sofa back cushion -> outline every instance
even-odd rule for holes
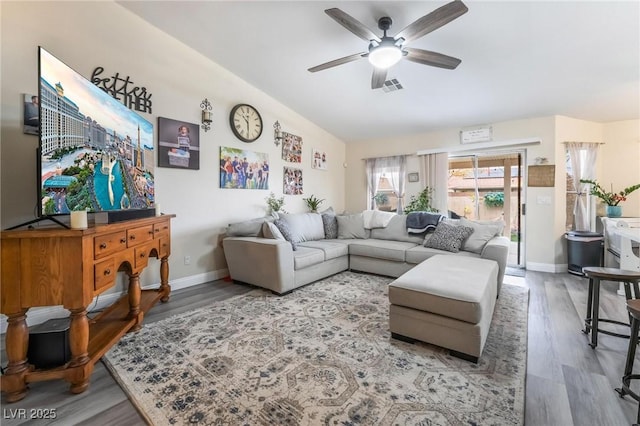
[[[473,228],[473,232],[462,244],[461,250],[467,251],[480,254],[488,241],[497,236],[501,235],[504,229],[504,221],[472,221],[465,218],[460,218],[460,225]]]
[[[357,214],[336,216],[338,227],[338,238],[341,239],[353,239],[351,238],[364,239],[368,237],[364,227],[364,222],[363,213]]]
[[[382,228],[375,228],[371,230],[371,238],[386,240],[402,241],[407,242],[412,242],[418,244],[422,244],[423,240],[423,236],[413,236],[408,234],[406,226],[406,215],[396,215],[391,218],[386,227]]]
[[[317,240],[325,238],[325,235],[323,223],[321,215],[317,213],[306,213],[286,214],[280,213],[279,218],[287,223],[292,234],[292,237],[295,242],[300,242]]]

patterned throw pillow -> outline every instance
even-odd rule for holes
[[[338,225],[337,220],[335,214],[326,213],[321,215],[324,229],[325,237],[327,239],[338,239]]]
[[[293,250],[297,250],[297,246],[294,240],[293,234],[288,225],[285,221],[281,219],[276,219],[274,223],[281,233],[285,239],[286,240],[290,242]]]
[[[461,246],[464,240],[470,236],[473,232],[473,228],[465,226],[460,226],[450,225],[445,222],[440,222],[430,238],[425,240],[424,247],[433,248],[456,253],[459,252]]]

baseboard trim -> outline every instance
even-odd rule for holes
[[[526,262],[526,269],[533,271],[555,273],[566,273],[568,270],[568,264],[553,264],[530,262]]]
[[[170,280],[171,290],[174,291],[216,280],[224,278],[228,275],[228,268]],[[27,312],[27,326],[33,326],[42,323],[50,319],[67,317],[70,313],[61,306],[33,308]],[[114,293],[102,294],[92,301],[89,307],[92,311],[103,309],[113,303],[126,292]],[[6,333],[7,325],[7,319],[6,315],[0,315],[0,333]],[[158,288],[160,284],[156,283],[142,287],[148,289]]]

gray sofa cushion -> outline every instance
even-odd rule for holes
[[[395,215],[384,228],[376,228],[371,230],[371,238],[385,240],[412,242],[418,244],[422,244],[423,240],[423,237],[417,236],[412,236],[408,234],[406,226],[406,215]]]
[[[418,264],[431,257],[435,255],[442,254],[459,256],[474,257],[479,258],[479,254],[474,253],[465,251],[460,251],[457,253],[453,254],[450,252],[433,248],[424,247],[420,245],[415,247],[408,249],[405,254],[405,259],[407,263]],[[462,259],[461,262],[465,262]]]
[[[293,253],[294,257],[294,270],[298,270],[306,268],[313,265],[322,263],[325,259],[325,255],[322,250],[306,247],[299,246],[297,250]]]
[[[358,214],[336,216],[337,221],[338,225],[338,239],[347,239],[354,238],[363,239],[367,238],[364,226],[364,221],[362,213]]]
[[[288,224],[295,242],[311,241],[325,238],[325,234],[321,215],[317,213],[306,213],[288,214],[280,213],[279,218]]]
[[[281,232],[278,228],[274,223],[269,221],[265,221],[262,226],[262,231],[264,238],[273,239],[285,240],[285,239]]]
[[[430,238],[426,239],[424,245],[426,247],[449,251],[454,253],[458,252],[464,240],[473,232],[473,228],[460,225],[459,226],[451,225],[445,222],[440,222],[433,233]]]
[[[473,228],[473,233],[462,243],[461,250],[467,251],[480,254],[487,243],[490,240],[494,237],[501,235],[504,229],[504,221],[498,221],[493,222],[487,221],[471,221],[465,218],[460,218],[460,225]]]
[[[351,241],[349,245],[349,254],[354,255],[404,262],[406,250],[416,246],[416,244],[407,242],[385,240],[368,239],[360,241],[360,240]]]
[[[299,243],[298,246],[306,247],[311,248],[322,250],[324,252],[325,260],[328,260],[348,255],[348,245],[342,240],[319,240],[317,241],[310,241]]]

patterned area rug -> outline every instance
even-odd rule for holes
[[[126,335],[103,359],[134,403],[151,424],[266,425],[518,425],[523,423],[526,364],[528,289],[507,284],[503,285],[483,354],[478,365],[449,356],[448,351],[428,344],[410,344],[391,339],[388,329],[388,304],[387,287],[392,278],[345,272],[294,291],[282,298],[260,289],[146,326],[139,332]]]

